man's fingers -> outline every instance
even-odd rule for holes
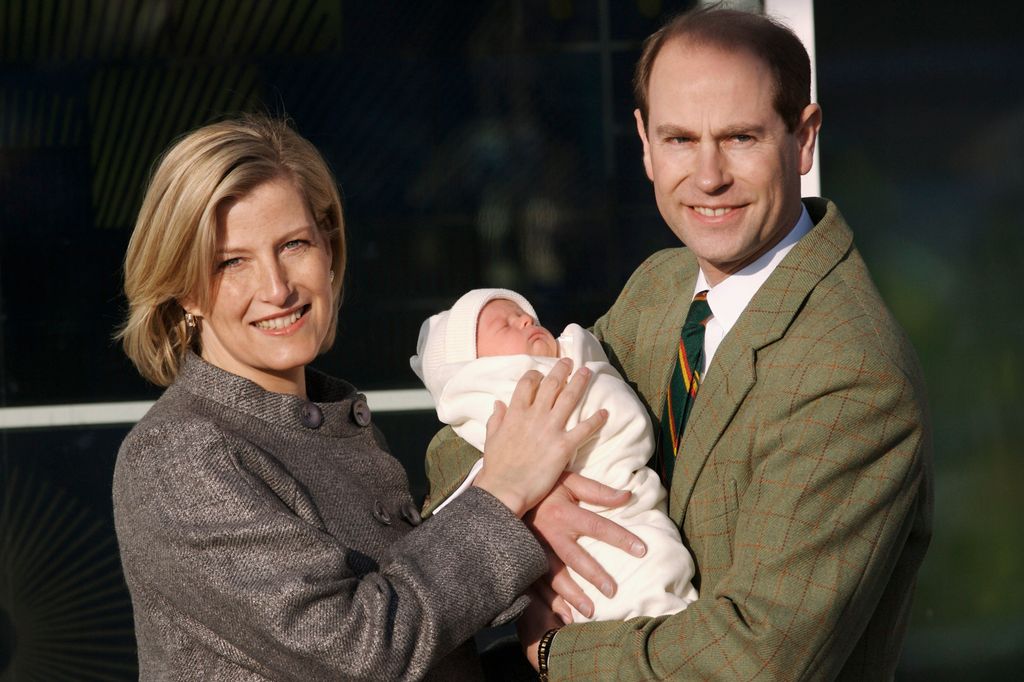
[[[618,548],[640,558],[646,554],[646,547],[641,538],[611,520],[589,511],[581,509],[580,511],[584,514],[576,523],[575,527],[581,536],[588,537]],[[586,578],[585,572],[575,565],[567,561],[571,568]]]
[[[564,542],[560,540],[550,547],[567,566],[577,573],[583,579],[590,583],[606,596],[613,597],[617,587],[610,574],[588,553],[575,541]],[[552,581],[555,590],[571,603],[577,605],[580,594],[584,596],[581,588],[578,592],[569,587],[565,587],[563,592],[561,581],[556,582],[558,576],[553,574]],[[570,576],[569,580],[576,584]],[[587,613],[579,609],[583,613]]]
[[[531,589],[535,597],[542,600],[548,607],[552,611],[557,614],[564,624],[569,624],[573,622],[572,609],[564,599],[554,591],[546,578],[542,578],[534,583]]]
[[[588,597],[580,586],[571,576],[566,567],[562,565],[559,569],[551,573],[550,588],[557,597],[566,607],[566,613],[571,623],[572,613],[567,605],[572,604],[574,608],[586,617],[591,618],[594,613],[594,605],[592,600]]]
[[[566,601],[561,597],[556,595],[553,603],[551,609],[559,618],[563,623],[567,625],[574,622],[572,609]]]
[[[562,482],[579,501],[591,504],[607,507],[619,507],[628,503],[632,494],[626,490],[620,490],[573,472],[569,472],[562,478]]]
[[[565,566],[577,572],[578,576],[595,587],[606,597],[614,596],[616,587],[609,573],[573,538],[564,535],[545,539],[550,545],[551,551],[555,553]],[[586,596],[569,576],[567,570],[552,571],[552,583],[556,592],[566,599],[571,605],[577,605],[581,596]],[[591,517],[602,518],[593,512],[576,507],[571,510],[572,519],[567,521],[568,527],[577,528],[578,535],[588,535],[588,530],[597,526],[591,521]],[[571,585],[565,583],[559,578],[562,572]],[[586,611],[581,608],[580,612],[586,615]],[[586,531],[580,534],[580,529]]]
[[[581,508],[573,520],[574,527],[579,534],[612,545],[637,557],[643,557],[646,552],[646,546],[642,539],[609,519]],[[618,507],[627,503],[631,497],[630,491],[619,490],[573,472],[568,472],[561,479],[561,483],[578,501],[606,507]]]

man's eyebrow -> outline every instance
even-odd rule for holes
[[[739,123],[728,126],[716,132],[716,136],[721,138],[730,137],[738,135],[749,135],[758,137],[762,136],[765,130],[764,125],[750,123],[752,124]]]
[[[698,137],[697,134],[682,127],[672,124],[662,124],[656,127],[655,131],[657,138],[684,137],[691,138]]]
[[[765,128],[762,124],[748,123],[736,123],[714,131],[715,138],[726,138],[738,135],[750,135],[759,137],[764,134]],[[694,139],[700,138],[700,134],[683,127],[673,124],[661,124],[655,128],[656,139],[662,139],[680,137]]]

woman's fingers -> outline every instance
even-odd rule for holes
[[[546,376],[535,370],[529,370],[521,377],[514,390],[510,405],[519,408],[532,408],[550,413],[557,418],[565,420],[575,407],[586,390],[592,372],[584,367],[572,375],[572,360],[568,358],[560,358],[553,366]]]
[[[606,422],[608,417],[608,412],[604,409],[600,409],[588,418],[580,422],[573,428],[567,432],[566,436],[568,440],[569,446],[576,450],[584,443],[596,434]]]
[[[535,370],[528,370],[520,379],[517,383],[510,400],[510,407],[522,409],[525,409],[534,404],[538,388],[544,378],[542,374]]]
[[[492,413],[485,426],[486,438],[488,439],[500,429],[502,423],[507,410],[507,408],[503,402],[495,400]]]
[[[567,432],[566,425],[586,390],[591,374],[590,369],[582,368],[570,379],[572,361],[564,358],[557,361],[546,377],[535,371],[526,372],[517,384],[507,407],[497,404],[492,417],[488,420],[483,467],[474,484],[487,490],[520,516],[535,505],[548,493],[582,443],[592,437],[605,422],[608,413],[602,409]]]
[[[560,358],[540,383],[536,393],[535,406],[549,411],[564,391],[567,381],[572,370],[572,361],[568,358]]]
[[[589,368],[581,367],[572,377],[557,396],[551,408],[551,413],[554,418],[560,420],[564,424],[576,408],[588,388],[592,373]]]

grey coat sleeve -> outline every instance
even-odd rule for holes
[[[161,613],[156,621],[174,626],[238,665],[273,679],[419,679],[443,656],[516,602],[518,596],[547,568],[543,551],[523,524],[495,498],[475,487],[452,505],[451,512],[415,528],[390,547],[388,558],[368,573],[357,552],[292,510],[294,506],[238,464],[235,448],[215,427],[199,431],[163,428],[141,434],[120,455],[115,480],[115,512],[126,575],[138,602]]]

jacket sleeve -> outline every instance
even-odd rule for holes
[[[700,598],[683,612],[664,618],[569,625],[554,638],[549,661],[553,679],[829,679],[837,674],[871,617],[905,548],[924,496],[927,434],[919,391],[899,369],[866,352],[851,350],[831,355],[810,371],[792,367],[790,390],[778,400],[779,421],[761,426],[774,432],[771,438],[759,431],[758,439],[773,446],[732,456],[751,461],[750,483],[737,496],[735,484],[723,491],[723,514],[709,517],[697,534],[733,536],[721,555],[698,557],[698,561],[719,563],[727,568],[713,586],[702,585]]]
[[[428,492],[423,505],[423,515],[430,516],[437,507],[457,489],[481,455],[480,451],[458,436],[452,427],[446,425],[434,437],[429,444],[425,458],[425,466],[428,483]]]
[[[120,455],[115,482],[115,512],[126,575],[137,601],[160,614],[158,622],[183,630],[235,664],[273,679],[419,679],[443,656],[517,602],[518,597],[546,568],[543,552],[529,531],[495,498],[475,487],[453,502],[450,512],[421,524],[392,545],[381,565],[292,511],[301,501],[287,501],[239,464],[238,444],[213,426],[198,429],[190,423],[189,428],[160,428],[139,435]],[[189,452],[187,457],[170,456],[176,452]]]

